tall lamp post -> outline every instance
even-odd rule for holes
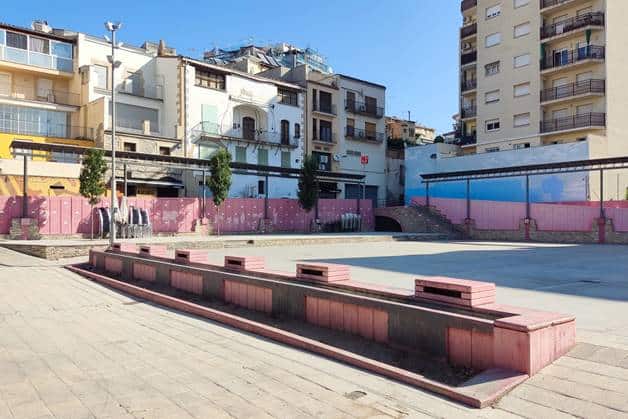
[[[113,246],[116,236],[115,210],[116,206],[116,157],[115,153],[116,135],[116,118],[115,95],[115,69],[120,66],[120,62],[115,60],[116,39],[115,37],[116,33],[122,26],[121,22],[115,23],[109,22],[104,23],[106,28],[111,34],[111,56],[107,57],[111,65],[111,114],[112,118],[111,135],[111,168],[112,172],[111,177],[111,201],[110,234],[109,241],[111,246]]]

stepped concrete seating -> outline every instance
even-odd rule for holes
[[[208,263],[208,255],[207,250],[201,249],[177,249],[175,252],[175,263],[188,264],[197,263],[204,264]]]
[[[117,242],[112,245],[112,251],[118,253],[138,253],[138,249],[136,244],[132,243]]]
[[[167,258],[167,250],[166,246],[160,245],[141,245],[139,253],[142,256],[146,256],[163,258]]]
[[[236,256],[225,256],[224,261],[224,266],[225,268],[242,272],[246,271],[265,270],[265,260],[263,256],[244,256],[240,257]]]
[[[461,279],[442,277],[423,277],[415,280],[415,297],[469,307],[495,303],[495,284],[491,283]]]
[[[297,269],[296,278],[299,280],[303,280],[325,282],[336,282],[350,280],[350,272],[349,267],[345,265],[335,264],[315,263],[317,264],[297,264]]]

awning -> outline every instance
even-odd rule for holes
[[[145,185],[163,187],[170,187],[180,189],[185,188],[182,182],[171,181],[163,180],[136,179],[126,179],[127,184],[140,185]],[[124,178],[117,177],[117,184],[124,184]]]

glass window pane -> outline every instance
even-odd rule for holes
[[[5,32],[4,30],[0,30],[0,45],[4,45],[6,43],[5,38]]]
[[[266,149],[258,149],[258,164],[261,165],[268,165],[268,150]]]
[[[50,52],[49,46],[49,42],[47,39],[39,38],[31,36],[30,39],[30,51],[46,54]]]
[[[12,32],[7,32],[6,35],[7,46],[20,49],[27,50],[27,36],[25,35]]]
[[[73,58],[73,49],[71,44],[66,43],[57,41],[52,41],[52,54],[60,57],[69,59]]]

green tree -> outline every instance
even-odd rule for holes
[[[232,183],[232,173],[230,164],[232,157],[226,148],[221,148],[215,153],[213,155],[210,160],[210,166],[211,174],[207,181],[208,186],[212,193],[212,199],[219,212],[221,205],[227,197]]]
[[[79,191],[81,195],[87,199],[91,207],[91,237],[93,240],[94,218],[93,214],[95,205],[98,204],[102,196],[106,190],[104,178],[107,167],[104,157],[104,151],[97,149],[89,149],[83,158],[82,163],[82,167],[79,179],[80,183],[80,187]]]
[[[444,137],[443,137],[439,135],[440,136],[438,136],[434,139],[434,143],[444,143]]]
[[[319,193],[318,183],[316,177],[316,173],[318,169],[317,159],[311,155],[305,157],[303,160],[298,186],[298,197],[300,206],[307,212],[311,211],[311,209],[315,207],[318,201]]]

